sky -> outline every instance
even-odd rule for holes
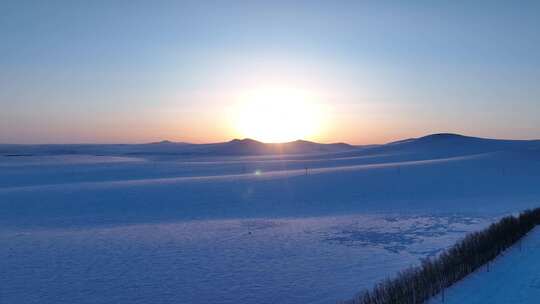
[[[377,143],[441,132],[450,132],[482,137],[528,139],[540,136],[540,1],[162,1],[22,1],[2,0],[0,4],[0,143],[132,143],[165,140],[196,142],[217,142],[245,136],[238,127],[239,123],[272,122],[284,129],[288,127],[285,122],[306,112],[316,111],[316,128],[304,134],[305,139],[322,142]],[[276,111],[261,110],[252,121],[238,118],[244,104],[274,91],[286,93],[266,95],[282,98]],[[308,105],[284,119],[283,115],[298,96]]]

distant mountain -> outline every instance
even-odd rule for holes
[[[228,156],[251,156],[289,154],[308,154],[337,153],[341,157],[359,156],[382,153],[393,154],[421,153],[425,157],[440,157],[499,151],[531,149],[540,149],[540,140],[505,140],[480,138],[448,133],[439,133],[417,138],[410,138],[381,145],[361,146],[355,146],[343,143],[324,144],[302,140],[298,140],[285,143],[265,143],[250,139],[236,139],[226,142],[203,144],[196,144],[181,142],[174,142],[166,140],[143,144],[110,144],[100,145],[96,144],[40,145],[0,145],[0,155],[44,155],[77,154],[140,156],[201,157]]]
[[[177,145],[188,145],[191,143],[183,142],[175,142],[167,140],[163,140],[158,142],[153,142],[145,144],[140,144],[143,145],[155,145],[153,146],[162,145],[172,145],[170,146]]]
[[[241,156],[252,155],[296,154],[326,153],[333,152],[346,151],[355,149],[355,146],[342,143],[324,144],[300,140],[286,143],[264,143],[251,139],[235,139],[228,142],[209,144],[192,144],[183,146],[175,152],[182,155],[218,156],[225,155],[237,155]]]
[[[59,144],[45,145],[0,145],[0,154],[7,155],[22,155],[83,154],[106,155],[120,155],[143,156],[149,155],[190,156],[206,156],[210,157],[215,156],[238,156],[288,154],[304,154],[327,153],[353,150],[358,147],[342,143],[324,144],[301,140],[285,143],[264,143],[251,139],[236,139],[226,142],[206,144],[194,144],[182,142],[174,142],[166,140],[143,144],[106,144],[102,145],[94,144],[69,144],[63,145]]]
[[[473,153],[479,153],[497,151],[519,150],[528,149],[540,149],[540,140],[518,140],[492,139],[466,136],[458,134],[448,133],[432,134],[418,138],[412,138],[393,142],[373,148],[379,151],[383,150],[387,151],[414,152],[418,152],[423,151],[436,153],[441,152],[452,154]]]

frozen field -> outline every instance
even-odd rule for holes
[[[3,270],[0,285],[3,303],[329,303],[350,296],[390,273],[416,262],[419,258],[435,253],[465,232],[483,225],[483,219],[461,217],[393,216],[376,216],[324,217],[298,219],[281,219],[219,220],[72,229],[48,229],[1,231],[0,265]]]
[[[295,147],[294,154],[267,156],[252,152],[253,143],[238,141],[219,145],[159,144],[132,146],[0,146],[0,303],[332,303],[345,299],[427,256],[436,254],[468,232],[482,228],[498,217],[540,204],[540,141],[498,141],[446,135],[437,135],[374,147],[318,147],[316,152]]]

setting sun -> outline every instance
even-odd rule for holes
[[[316,136],[323,124],[321,107],[320,103],[316,102],[316,98],[307,92],[299,90],[287,89],[257,90],[244,95],[234,110],[233,118],[236,131],[239,136],[245,138],[250,138],[265,142],[285,142],[300,139],[306,139]]]

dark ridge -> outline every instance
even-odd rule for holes
[[[175,145],[179,144],[181,145],[188,144],[184,142],[176,142],[168,140],[160,140],[162,141],[148,143],[151,145]]]
[[[310,141],[298,139],[289,143],[305,144],[317,144],[317,143]]]
[[[8,154],[4,156],[8,157],[29,157],[34,155],[31,154]]]
[[[392,145],[413,142],[431,142],[442,141],[460,139],[474,139],[474,137],[465,136],[460,134],[448,133],[434,133],[436,134],[431,134],[424,136],[416,138],[406,138],[408,139],[399,140],[388,143],[388,145]],[[480,139],[482,138],[478,138],[476,139]]]
[[[441,139],[458,138],[462,138],[469,137],[460,134],[452,133],[436,133],[428,135],[427,135],[420,138],[421,139]]]
[[[429,142],[446,141],[452,140],[473,139],[477,139],[482,140],[482,138],[478,138],[466,136],[458,134],[448,133],[440,133],[436,134],[433,134],[421,137],[415,140],[425,142]]]
[[[526,210],[517,217],[511,216],[505,217],[481,231],[469,234],[463,239],[435,258],[423,260],[420,266],[410,268],[397,274],[395,278],[386,280],[378,284],[371,290],[362,292],[355,298],[343,303],[352,304],[416,304],[423,303],[486,264],[517,242],[536,226],[540,224],[540,207],[533,210]]]
[[[246,144],[251,143],[258,143],[262,144],[263,143],[256,140],[248,138],[243,138],[245,139],[234,139],[228,142],[231,143],[242,143]]]

